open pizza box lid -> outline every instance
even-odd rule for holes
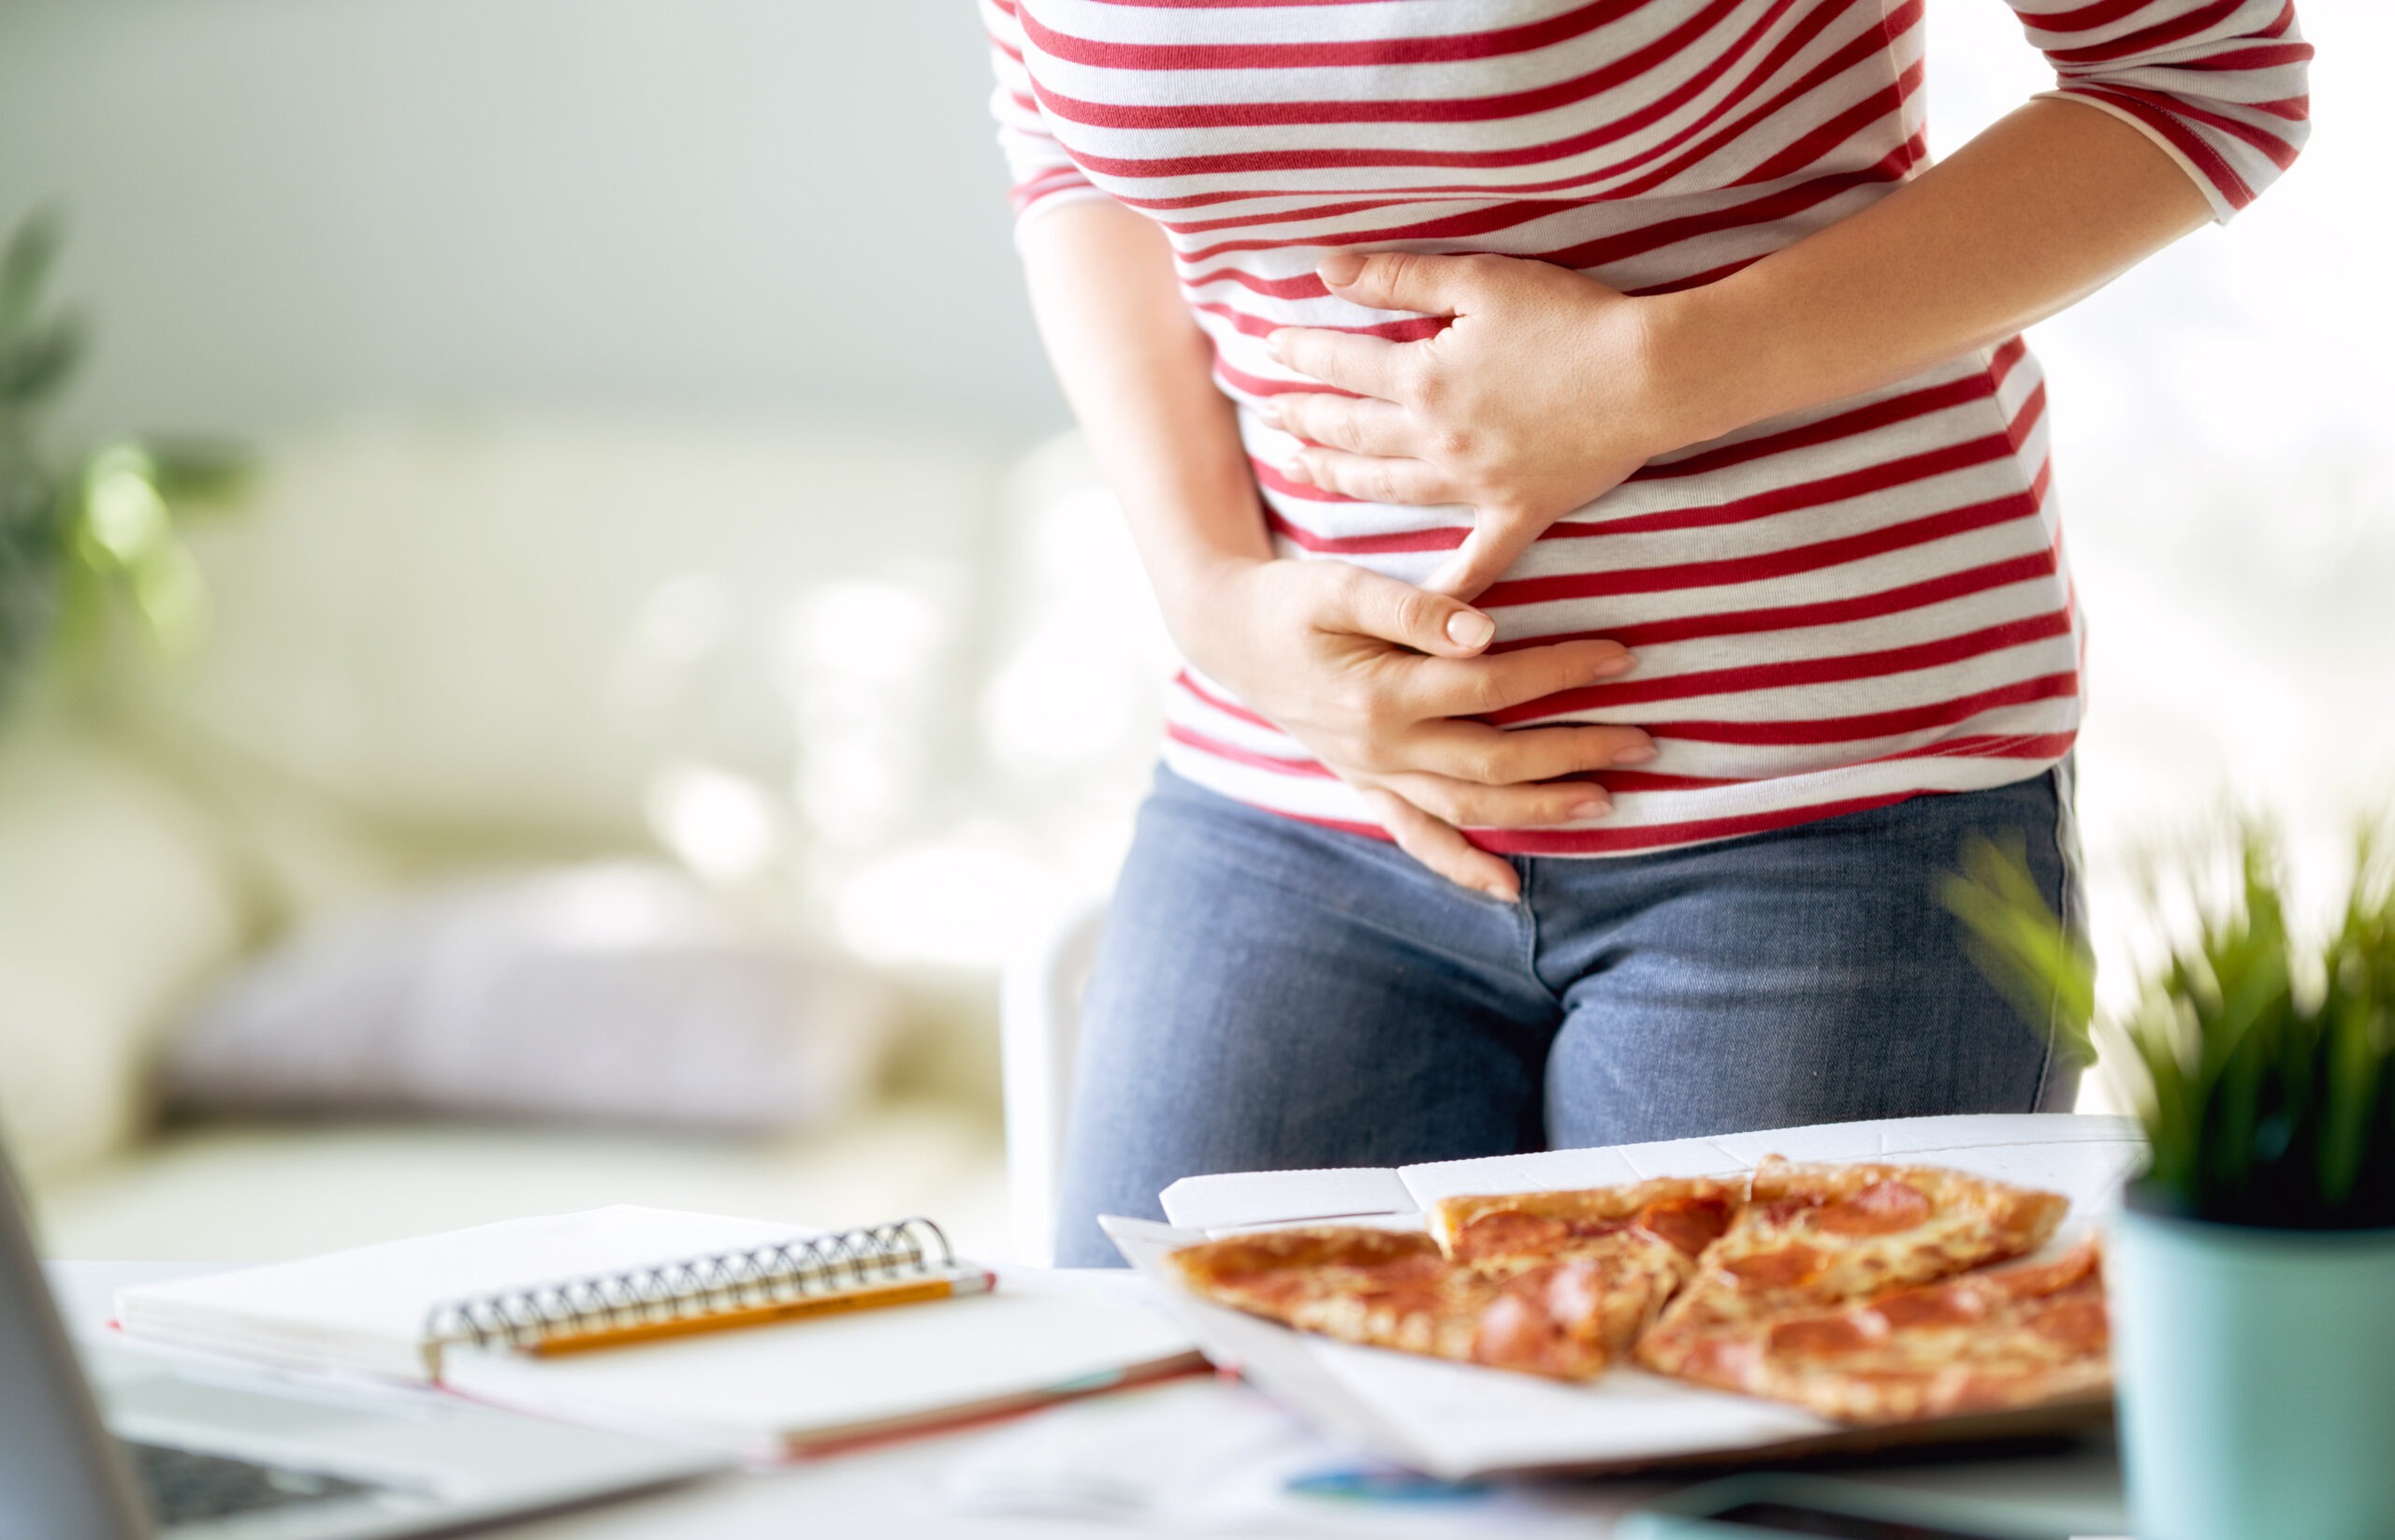
[[[1163,1259],[1173,1248],[1247,1229],[1330,1222],[1424,1228],[1427,1208],[1447,1196],[1584,1188],[1652,1179],[1748,1172],[1768,1153],[1808,1161],[1885,1160],[1941,1166],[2067,1195],[2072,1203],[2054,1247],[2068,1245],[2117,1206],[2122,1186],[2145,1155],[2133,1119],[2069,1114],[1944,1116],[1838,1124],[1720,1137],[1377,1169],[1241,1173],[1181,1180],[1161,1195],[1168,1225],[1110,1216],[1100,1222],[1133,1266],[1158,1286],[1165,1304],[1216,1365],[1235,1371],[1329,1432],[1408,1466],[1451,1481],[1502,1472],[1622,1470],[2027,1435],[2084,1426],[2110,1414],[2107,1402],[1859,1430],[1780,1404],[1697,1387],[1624,1366],[1583,1386],[1355,1345],[1300,1332],[1195,1298]]]

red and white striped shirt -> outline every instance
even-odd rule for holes
[[[1558,262],[1635,295],[1702,285],[1857,211],[1923,168],[1923,0],[980,0],[1000,81],[994,99],[1022,221],[1066,199],[1107,196],[1156,220],[1171,239],[1183,294],[1214,346],[1216,381],[1235,401],[1278,546],[1286,557],[1343,559],[1412,582],[1425,579],[1469,529],[1470,510],[1372,504],[1287,482],[1276,471],[1296,446],[1250,410],[1280,391],[1316,387],[1273,362],[1264,339],[1289,325],[1418,338],[1442,323],[1330,298],[1313,270],[1329,248],[1493,254]],[[1502,725],[1591,719],[1645,726],[1661,750],[1648,766],[1603,774],[1617,811],[1584,826],[1473,832],[1475,843],[1503,852],[1592,855],[1659,850],[1784,826],[1930,792],[1989,788],[2037,775],[2068,751],[2081,719],[2081,626],[2055,519],[2040,369],[2018,338],[1878,392],[1793,414],[1663,457],[1552,528],[1478,603],[1499,622],[1499,647],[1575,636],[1615,637],[1640,655],[1634,675],[1499,715]],[[2288,0],[2008,0],[2059,74],[2057,92],[2140,127],[2189,172],[2226,220],[2292,161],[2305,135],[2305,46]],[[1221,686],[1185,670],[1170,692],[1167,760],[1181,775],[1238,799],[1295,816],[1379,835],[1357,793]]]

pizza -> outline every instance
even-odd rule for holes
[[[1672,1374],[1712,1335],[1748,1331],[1760,1321],[1789,1314],[1835,1308],[1894,1288],[1935,1281],[2038,1250],[2052,1235],[2068,1203],[2061,1197],[1939,1168],[1878,1164],[1800,1164],[1767,1155],[1754,1171],[1748,1201],[1721,1236],[1705,1250],[1691,1277],[1636,1346],[1639,1361]]]
[[[1251,1314],[1352,1343],[1567,1379],[1589,1379],[1622,1357],[1693,1383],[1791,1402],[1844,1421],[1879,1423],[2099,1397],[2111,1384],[2099,1262],[2092,1242],[2054,1261],[1991,1267],[2035,1253],[2054,1235],[2068,1199],[1946,1169],[1879,1163],[1805,1165],[1768,1155],[1750,1177],[1669,1179],[1586,1190],[1450,1198],[1432,1206],[1427,1232],[1335,1226],[1249,1233],[1178,1249],[1167,1258],[1196,1295]]]
[[[1436,1203],[1430,1213],[1430,1233],[1450,1260],[1484,1273],[1506,1278],[1565,1260],[1594,1263],[1599,1289],[1597,1335],[1609,1356],[1626,1350],[1695,1270],[1697,1258],[1727,1228],[1746,1197],[1747,1179],[1670,1179],[1590,1190],[1451,1198]]]
[[[1353,1227],[1318,1227],[1226,1238],[1177,1250],[1168,1258],[1193,1292],[1214,1302],[1343,1341],[1560,1378],[1583,1379],[1601,1373],[1607,1363],[1603,1263],[1591,1258],[1560,1258],[1499,1272],[1451,1262],[1429,1234]]]
[[[2016,1264],[1888,1291],[1841,1309],[1779,1315],[1745,1330],[1705,1338],[1677,1365],[1678,1376],[1695,1383],[1790,1402],[1843,1422],[1885,1423],[2106,1397],[2112,1388],[2109,1335],[2098,1248],[2091,1238],[2054,1260]]]

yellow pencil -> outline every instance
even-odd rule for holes
[[[819,1315],[882,1308],[991,1291],[994,1286],[994,1273],[983,1272],[894,1284],[835,1294],[800,1298],[671,1318],[599,1327],[551,1337],[528,1344],[524,1350],[535,1356],[551,1357]]]

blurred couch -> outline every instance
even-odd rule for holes
[[[53,1255],[264,1257],[527,1212],[630,1199],[841,1223],[927,1211],[993,1253],[1006,1237],[994,1024],[996,965],[1110,879],[1152,753],[1167,651],[1118,522],[1074,440],[1036,446],[860,425],[551,419],[355,422],[269,446],[239,508],[190,527],[215,618],[191,657],[161,660],[126,635],[68,658],[0,720],[0,1124],[33,1184]],[[902,1003],[876,1094],[827,1126],[771,1138],[468,1119],[159,1120],[152,1076],[166,1035],[197,997],[299,925],[458,875],[625,856],[672,863],[811,945],[835,947],[880,972]]]

